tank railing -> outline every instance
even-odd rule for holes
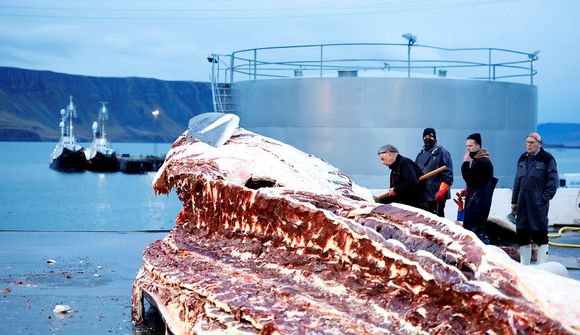
[[[324,70],[356,69],[359,70],[380,70],[407,69],[407,65],[396,66],[398,65],[390,65],[397,62],[406,63],[406,61],[395,60],[391,59],[335,59],[331,60],[326,60],[325,63]],[[311,70],[319,71],[320,67],[317,61],[288,61],[286,62],[258,62],[259,66],[262,71],[271,71],[275,70],[280,71],[286,71],[294,69]],[[482,63],[470,62],[461,62],[455,61],[450,64],[465,64],[463,65],[444,65],[438,67],[482,67]],[[252,66],[244,65],[240,65],[235,68],[235,73],[252,73]],[[437,68],[438,66],[424,65],[414,65],[415,69]],[[356,63],[361,63],[363,62],[376,62],[380,65],[356,65]],[[354,65],[332,65],[337,62],[347,62]],[[434,62],[432,61],[416,61],[416,63],[427,62]],[[281,77],[286,77],[288,76],[281,75]]]
[[[394,65],[395,62],[407,63],[404,61],[389,59],[338,59],[336,60],[327,60],[323,71],[344,71],[353,70],[365,72],[380,71],[403,70],[407,69],[407,65]],[[289,61],[287,62],[259,62],[259,67],[262,72],[259,76],[261,78],[281,78],[296,77],[291,73],[297,70],[301,72],[319,72],[319,66],[317,61]],[[437,70],[443,70],[465,68],[482,68],[488,65],[484,63],[461,61],[446,61],[416,60],[417,64],[424,63],[428,65],[414,65],[412,69],[427,69],[432,70],[433,75],[437,75]],[[528,76],[528,74],[496,75],[496,69],[499,65],[493,64],[491,80],[506,78],[514,78]],[[244,65],[240,65],[235,69],[236,73],[247,75],[252,80],[252,66]],[[521,66],[505,65],[509,63],[505,63],[500,66],[503,68],[510,68],[525,71],[529,71],[528,67]],[[369,65],[356,65],[357,62],[370,62],[371,60],[380,64],[375,66]],[[490,80],[489,76],[472,76],[468,79],[485,80]],[[332,62],[348,62],[354,65],[333,65]],[[518,62],[511,62],[511,64],[520,64],[525,62],[520,61]],[[273,74],[267,72],[277,72],[281,74]],[[427,64],[436,62],[435,66]],[[291,74],[282,74],[287,71]],[[533,70],[535,75],[537,71]]]
[[[285,78],[299,76],[305,72],[314,73],[321,77],[335,75],[337,71],[388,71],[399,72],[403,76],[403,70],[409,70],[409,77],[426,70],[436,75],[438,70],[444,71],[444,76],[452,76],[456,78],[461,78],[491,81],[508,78],[529,78],[529,82],[533,85],[533,78],[537,73],[533,66],[538,59],[537,52],[531,53],[499,48],[458,48],[454,49],[423,45],[414,45],[390,43],[344,43],[338,44],[303,45],[282,46],[248,49],[236,51],[229,55],[219,55],[223,58],[229,58],[229,66],[222,67],[224,82],[232,83],[236,80],[256,80],[262,78]],[[400,51],[410,51],[408,57],[402,58],[325,58],[325,54],[347,47],[357,47],[356,53],[360,54],[365,47],[376,47],[396,49]],[[315,50],[316,56],[305,57],[301,60],[272,60],[273,56],[266,53],[279,51],[283,52],[287,50],[299,51],[305,49]],[[459,53],[463,52],[476,53],[463,60],[459,58],[451,59],[426,57],[420,60],[419,56],[426,50],[442,51],[452,53]],[[351,50],[341,50],[345,53],[354,52]],[[487,75],[482,75],[480,71],[487,71]],[[213,77],[218,79],[219,83],[220,73]],[[463,73],[470,70],[470,74]],[[236,78],[237,74],[242,78]]]

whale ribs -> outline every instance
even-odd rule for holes
[[[175,226],[165,238],[148,245],[143,254],[143,264],[133,285],[133,319],[138,322],[143,322],[143,296],[158,307],[169,329],[175,334],[571,334],[579,332],[578,321],[554,316],[559,309],[547,307],[520,279],[518,272],[486,250],[473,234],[449,221],[403,205],[379,205],[366,200],[368,196],[358,191],[347,177],[329,167],[325,171],[317,158],[302,153],[304,161],[290,159],[280,143],[240,129],[222,148],[212,149],[199,142],[192,143],[183,136],[176,141],[154,183],[156,192],[167,193],[174,188],[183,205]],[[251,157],[259,164],[269,164],[268,159],[280,160],[299,176],[302,163],[309,172],[308,163],[313,161],[319,174],[311,177],[329,179],[318,192],[306,186],[293,188],[293,178],[282,175],[261,176],[255,171],[240,171],[250,159],[243,163],[232,152]],[[353,217],[348,216],[354,209],[363,211]],[[229,146],[239,148],[232,151],[221,149]]]

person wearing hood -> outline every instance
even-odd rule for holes
[[[416,157],[415,162],[422,171],[423,175],[443,166],[448,168],[444,171],[426,179],[426,191],[425,195],[429,211],[441,217],[444,217],[444,209],[446,200],[450,198],[449,188],[453,183],[453,168],[451,156],[449,152],[444,147],[437,143],[436,132],[434,128],[425,128],[423,132],[423,140],[424,144],[423,148]]]
[[[391,171],[390,176],[390,188],[388,192],[380,197],[378,201],[385,204],[396,202],[427,210],[427,205],[425,199],[425,183],[418,180],[421,175],[421,169],[410,159],[399,154],[398,149],[392,145],[388,144],[378,150],[379,158],[384,165],[388,166]]]
[[[547,262],[548,250],[548,216],[549,202],[555,195],[558,185],[558,175],[556,162],[553,156],[542,148],[542,140],[540,134],[534,132],[527,135],[526,142],[526,152],[522,154],[518,160],[511,201],[512,210],[516,211],[516,234],[520,248],[520,263],[527,265],[531,263],[531,247],[532,241],[538,245],[537,264]]]
[[[493,165],[488,151],[481,147],[482,143],[481,135],[478,133],[473,133],[468,136],[466,140],[466,147],[467,151],[464,156],[463,162],[461,168],[463,178],[467,185],[466,189],[461,193],[465,195],[464,216],[463,226],[467,229],[473,231],[484,243],[489,244],[489,239],[484,230],[490,212],[493,193],[498,180],[493,175]]]

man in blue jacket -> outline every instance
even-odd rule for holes
[[[511,202],[512,210],[516,210],[516,232],[520,249],[520,263],[528,265],[531,261],[531,242],[535,243],[539,246],[537,256],[537,264],[546,262],[548,253],[548,216],[549,202],[554,196],[557,190],[558,182],[558,175],[556,162],[553,156],[542,148],[542,138],[537,132],[529,133],[526,139],[526,152],[521,155],[518,161]]]
[[[424,144],[423,148],[416,157],[415,162],[422,171],[422,175],[444,166],[448,167],[445,171],[426,179],[426,193],[425,193],[428,209],[431,212],[441,217],[444,217],[444,209],[446,200],[450,198],[449,188],[453,183],[453,167],[450,153],[444,147],[437,143],[436,132],[434,128],[425,128],[423,132],[423,140]]]

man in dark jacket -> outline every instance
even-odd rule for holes
[[[531,243],[533,242],[539,245],[537,256],[537,263],[542,263],[547,260],[548,250],[548,216],[549,202],[554,196],[557,190],[558,182],[558,175],[556,162],[553,156],[541,147],[542,142],[540,134],[534,132],[529,134],[526,139],[526,152],[520,156],[518,161],[511,202],[512,210],[516,210],[516,231],[520,249],[520,263],[528,265],[531,261]]]
[[[464,218],[463,226],[467,229],[473,231],[484,243],[489,244],[489,239],[484,231],[490,211],[493,193],[497,180],[493,175],[493,166],[489,158],[489,154],[487,150],[480,147],[482,142],[480,133],[475,133],[468,136],[466,142],[466,147],[467,151],[464,157],[461,169],[463,178],[467,186],[465,197]]]
[[[380,148],[378,152],[381,161],[391,169],[390,178],[390,188],[388,192],[379,202],[384,203],[389,203],[396,202],[427,210],[427,206],[424,195],[425,191],[425,183],[418,180],[421,175],[421,169],[411,160],[399,154],[398,149],[392,145],[388,144]]]
[[[421,169],[423,175],[443,166],[448,167],[445,171],[426,179],[426,191],[425,195],[429,211],[441,217],[444,217],[444,209],[446,200],[450,198],[450,194],[449,189],[453,182],[453,169],[451,157],[449,153],[444,147],[437,143],[436,133],[434,128],[425,128],[423,132],[423,137],[424,147],[416,157],[415,162]]]

